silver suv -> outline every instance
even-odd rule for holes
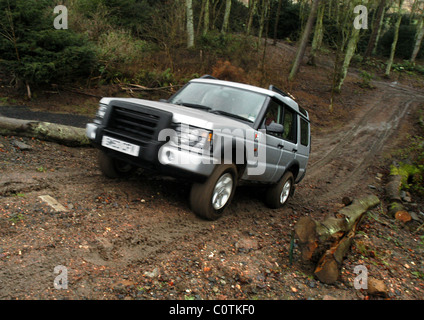
[[[113,178],[129,176],[139,167],[180,178],[188,179],[193,182],[190,194],[190,207],[197,215],[210,220],[218,219],[231,201],[237,185],[244,183],[259,183],[267,188],[265,203],[272,208],[278,208],[284,205],[294,192],[295,184],[300,182],[304,177],[310,152],[310,124],[308,112],[282,91],[271,85],[268,90],[249,85],[219,80],[207,75],[200,78],[192,80],[168,100],[154,101],[129,98],[103,98],[93,123],[87,124],[86,135],[99,150],[99,167],[106,176]]]

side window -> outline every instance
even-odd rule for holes
[[[301,118],[300,122],[301,140],[301,144],[305,146],[308,146],[309,144],[309,123],[305,120]]]
[[[284,114],[283,121],[284,131],[282,137],[284,139],[292,142],[296,142],[296,113],[287,107],[285,107],[284,110]]]
[[[279,124],[283,124],[281,122],[281,117],[283,109],[281,105],[277,104],[275,101],[271,100],[268,107],[266,114],[265,113],[264,124],[265,128],[269,125],[274,122]],[[281,134],[273,133],[268,133],[270,134],[277,137],[281,138],[282,136]]]

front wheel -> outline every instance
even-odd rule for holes
[[[267,206],[273,209],[279,208],[285,205],[290,196],[291,196],[294,185],[294,177],[291,171],[286,172],[278,183],[269,188],[266,195],[265,201]]]
[[[194,183],[192,186],[190,196],[190,205],[192,210],[200,217],[210,220],[215,220],[221,217],[225,208],[230,204],[236,188],[237,174],[236,166],[232,163],[227,165],[221,165],[217,167],[209,178],[203,183]]]
[[[136,168],[133,166],[125,162],[111,157],[106,154],[102,151],[99,151],[98,156],[98,161],[100,169],[104,175],[110,178],[124,178],[128,177],[135,172]]]

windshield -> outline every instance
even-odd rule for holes
[[[223,115],[254,123],[265,101],[266,96],[258,93],[232,87],[214,84],[202,83],[191,83],[169,100],[170,103],[184,105],[190,107],[203,109],[209,112]]]

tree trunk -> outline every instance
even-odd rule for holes
[[[209,12],[209,0],[206,0],[205,4],[204,13],[204,22],[203,35],[206,35],[209,30],[210,17]]]
[[[274,28],[274,34],[273,45],[276,45],[277,40],[278,26],[281,11],[282,1],[283,0],[279,0],[277,9],[275,21]]]
[[[317,53],[321,46],[323,38],[323,19],[325,11],[325,2],[323,2],[320,6],[316,23],[314,33],[311,50],[309,58],[308,64],[313,65],[315,65],[315,58]]]
[[[265,20],[267,20],[268,11],[268,7],[269,1],[267,0],[262,0],[262,6],[260,23],[259,27],[258,40],[258,48],[260,48],[263,31],[265,27]]]
[[[0,117],[0,135],[10,135],[32,137],[42,140],[51,141],[70,146],[86,146],[91,144],[85,134],[85,129],[63,125],[36,121],[15,119],[4,117]]]
[[[399,0],[398,17],[395,27],[394,39],[392,44],[390,57],[387,63],[385,74],[385,76],[389,76],[391,71],[391,69],[393,62],[397,45],[399,34],[399,30],[402,18],[401,11],[403,0]]]
[[[250,35],[251,31],[251,27],[253,22],[253,17],[256,10],[257,0],[252,0],[249,12],[249,17],[246,29],[246,35]]]
[[[186,0],[187,21],[187,48],[191,48],[194,47],[194,32],[193,13],[192,0]]]
[[[303,32],[302,36],[297,52],[296,57],[289,75],[288,80],[291,81],[295,78],[297,74],[304,55],[306,50],[313,24],[314,24],[315,18],[317,14],[318,7],[320,0],[314,0],[311,9],[308,19],[307,23]]]
[[[358,41],[359,41],[360,30],[353,27],[351,35],[348,42],[344,59],[343,63],[339,72],[337,82],[335,88],[336,92],[340,92],[348,71],[351,60],[356,50]]]
[[[226,0],[226,5],[225,10],[223,23],[221,32],[225,34],[228,30],[229,26],[229,21],[231,9],[232,0]]]
[[[377,38],[380,28],[383,15],[387,0],[380,0],[380,2],[377,9],[376,16],[376,17],[373,24],[372,31],[370,38],[368,42],[367,48],[364,54],[364,58],[371,56],[376,45]]]
[[[377,53],[378,44],[380,39],[382,30],[384,25],[384,19],[387,9],[387,5],[383,11],[383,12],[378,29],[378,30],[375,42],[374,47],[372,51],[372,55],[376,55]]]
[[[417,27],[416,35],[415,39],[415,43],[412,55],[411,56],[410,61],[415,64],[415,60],[421,47],[422,42],[424,35],[424,16],[423,16],[420,21],[420,22]]]

